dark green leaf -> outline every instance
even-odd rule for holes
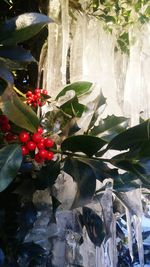
[[[1,78],[0,79],[0,96],[3,94],[8,85],[6,81]]]
[[[1,35],[0,36],[0,41],[2,44],[9,45],[13,45],[17,43],[20,43],[26,40],[27,40],[35,35],[48,23],[52,22],[52,20],[48,17],[44,15],[37,13],[25,13],[9,20],[4,21],[6,22],[1,23],[0,28]]]
[[[39,125],[39,121],[37,116],[33,110],[27,105],[21,101],[14,91],[10,88],[8,88],[1,97],[1,101],[0,105],[1,109],[3,112],[9,119],[11,121],[18,126],[29,131],[34,132],[36,131]]]
[[[55,182],[57,178],[57,177],[60,173],[60,163],[58,162],[53,161],[49,162],[46,166],[42,167],[40,171],[37,174],[37,178],[35,184],[36,182],[36,188],[40,190],[43,190],[47,188],[52,186]]]
[[[30,52],[25,50],[25,49],[19,46],[3,46],[1,47],[0,48],[0,62],[3,62],[9,69],[13,70],[18,69],[22,69],[26,67],[26,65],[30,63],[31,62],[35,61],[35,60],[32,56]]]
[[[83,221],[87,231],[88,235],[90,239],[94,244],[96,246],[100,246],[102,243],[105,237],[104,226],[104,224],[101,218],[91,209],[87,207],[83,207]]]
[[[72,158],[68,158],[65,160],[64,171],[67,173],[72,176],[72,177],[77,183],[78,188],[77,192],[72,208],[74,208],[90,201],[95,192],[96,184],[96,178],[94,173],[91,167],[77,159]]]
[[[82,162],[92,169],[92,170],[94,174],[96,179],[102,182],[106,178],[111,178],[109,177],[116,179],[114,178],[118,177],[118,170],[116,168],[112,168],[114,169],[108,167],[105,163],[100,160],[96,160],[88,158],[78,158],[79,161]]]
[[[135,126],[123,132],[118,135],[113,139],[112,140],[107,147],[107,149],[121,150],[125,150],[133,147],[134,146],[138,147],[139,146],[144,142],[150,140],[150,122],[149,120],[145,121],[145,122]]]
[[[6,189],[16,176],[20,167],[22,160],[22,153],[21,149],[18,145],[14,144],[6,146],[4,148],[0,149],[0,192],[1,192]]]
[[[57,95],[56,99],[57,99],[62,96],[66,94],[66,92],[71,90],[75,91],[76,95],[79,96],[80,96],[88,92],[89,92],[90,88],[91,90],[92,83],[84,81],[79,81],[81,82],[76,82],[71,84],[67,86]]]
[[[118,160],[113,160],[113,164],[117,167],[126,170],[132,174],[134,178],[136,176],[137,179],[140,179],[143,185],[143,187],[147,187],[150,188],[150,165],[149,160],[138,161],[130,160],[122,160],[116,159]]]
[[[14,84],[14,80],[13,76],[10,71],[9,71],[4,63],[1,63],[0,70],[0,78],[1,78],[7,82],[7,84]]]
[[[143,183],[139,180],[141,179],[137,179],[137,176],[132,173],[126,172],[126,173],[118,175],[114,180],[114,185],[113,187],[115,191],[120,192],[125,192],[133,190],[137,188],[140,188],[142,184]]]
[[[111,115],[104,119],[101,119],[98,126],[94,126],[90,133],[92,135],[98,135],[103,139],[108,142],[110,141],[117,135],[126,129],[128,125],[128,119],[124,117],[118,117],[114,115]]]
[[[80,152],[82,152],[89,156],[90,157],[93,155],[103,147],[106,143],[105,141],[97,137],[92,136],[88,135],[79,135],[77,136],[73,136],[66,139],[65,139],[61,145],[62,151]]]
[[[91,121],[88,127],[88,131],[93,127],[98,118],[99,114],[98,109],[102,106],[106,104],[106,99],[103,95],[101,91],[100,93],[94,101],[95,104],[94,109],[94,113],[92,117]],[[93,133],[92,135],[94,135]]]

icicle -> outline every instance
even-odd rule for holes
[[[133,261],[133,235],[132,230],[133,232],[132,228],[131,217],[131,215],[127,207],[125,210],[126,210],[126,214],[127,226],[128,238],[128,242],[129,250],[132,261]]]
[[[100,203],[102,207],[104,222],[106,230],[106,241],[104,241],[104,267],[116,267],[117,263],[117,259],[116,242],[116,220],[113,214],[112,192],[112,180],[110,179],[106,179],[105,181],[106,187],[105,191],[103,194],[103,195],[100,200]]]
[[[139,256],[140,264],[141,267],[144,267],[144,255],[143,250],[142,231],[142,227],[141,223],[143,211],[142,209],[141,194],[141,189],[138,189],[124,193],[118,193],[117,196],[123,204],[128,211],[126,212],[127,218],[127,226],[129,231],[128,233],[129,239],[129,243],[131,255],[131,259],[133,257],[132,244],[132,234],[131,223],[133,223],[134,233],[135,231],[135,237],[137,241],[138,251]]]
[[[61,9],[62,27],[62,61],[61,66],[62,80],[62,84],[65,85],[67,83],[66,79],[67,63],[67,58],[69,46],[69,33],[70,35],[69,28],[69,0],[61,0]]]
[[[148,38],[150,31],[150,23],[145,25],[141,29],[133,27],[130,31],[130,52],[129,65],[127,71],[125,86],[124,93],[124,108],[125,114],[131,118],[131,124],[132,126],[139,123],[139,119],[140,115],[145,119],[149,118],[150,114],[150,103],[149,80],[150,57],[150,41]],[[132,78],[135,77],[137,78]]]
[[[133,216],[133,221],[135,232],[135,234],[137,242],[138,250],[140,265],[142,267],[144,267],[144,252],[143,245],[142,232],[141,219],[141,215],[139,216]]]
[[[60,72],[61,64],[61,49],[62,45],[61,34],[61,27],[59,23],[52,23],[48,25],[48,43],[47,60],[47,64],[46,68],[47,72],[43,75],[46,75],[46,79],[45,77],[46,82],[45,87],[50,95],[54,96],[58,93],[61,86],[62,86],[61,79],[61,70]],[[49,1],[49,16],[53,18],[54,16],[54,21],[58,22],[58,18],[60,10],[60,5],[59,0],[55,0],[53,1]]]

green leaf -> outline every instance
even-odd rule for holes
[[[24,13],[14,18],[7,20],[4,22],[0,24],[0,33],[1,31],[0,38],[0,43],[4,44],[5,45],[12,45],[23,42],[23,41],[27,40],[35,35],[48,23],[52,22],[52,20],[48,17],[44,15],[37,13]]]
[[[118,175],[114,180],[114,184],[113,189],[118,192],[127,192],[133,190],[137,188],[140,188],[142,184],[141,180],[137,178],[137,176],[132,173],[128,172],[126,172],[126,173]]]
[[[100,93],[96,98],[94,101],[95,105],[94,108],[94,113],[90,122],[89,127],[88,125],[88,130],[86,131],[88,131],[93,127],[99,116],[99,111],[98,111],[100,107],[106,104],[106,99],[103,95],[101,91]],[[93,133],[92,135],[94,135]]]
[[[18,69],[22,69],[26,67],[26,65],[36,60],[32,57],[32,56],[30,52],[19,46],[1,46],[0,49],[0,62],[3,62],[9,69],[13,70]]]
[[[92,169],[92,170],[94,174],[96,179],[102,182],[103,182],[104,179],[109,178],[111,178],[109,177],[116,179],[114,178],[118,177],[118,170],[115,168],[111,168],[106,165],[103,161],[99,160],[92,159],[88,158],[81,158],[83,157],[77,159],[81,162],[82,162]]]
[[[63,151],[80,152],[82,152],[90,157],[100,150],[106,143],[105,141],[97,137],[92,136],[88,135],[80,135],[76,136],[73,136],[66,139],[65,139],[61,145],[62,152]]]
[[[7,66],[3,63],[1,61],[0,68],[0,78],[1,78],[7,82],[7,84],[9,84],[13,85],[14,84],[14,80],[13,76],[9,70],[8,70]]]
[[[2,96],[1,95],[0,107],[3,112],[9,119],[11,121],[18,126],[31,132],[36,132],[39,125],[39,121],[37,116],[35,112],[27,105],[21,101],[17,95],[11,88],[7,88]]]
[[[0,79],[0,96],[3,94],[8,85],[6,81],[1,78]]]
[[[67,102],[60,106],[61,109],[67,114],[73,117],[81,117],[86,108],[86,106],[82,104],[79,103],[77,98],[76,96],[74,97]]]
[[[125,150],[134,147],[138,147],[146,141],[150,141],[150,120],[145,121],[145,122],[135,126],[121,133],[111,140],[107,147],[107,151],[108,149],[121,150]]]
[[[6,189],[16,176],[21,165],[22,159],[22,153],[21,149],[18,145],[14,144],[6,146],[4,148],[0,149],[0,192],[1,192]]]
[[[60,173],[60,162],[50,161],[52,162],[50,162],[45,166],[41,168],[41,169],[37,174],[37,179],[35,180],[36,188],[36,189],[41,190],[43,190],[47,188],[52,186],[55,182],[55,181],[57,178],[57,177]]]
[[[91,89],[92,83],[85,81],[79,81],[81,82],[76,82],[69,85],[64,88],[56,97],[56,99],[57,99],[62,96],[66,94],[66,92],[71,90],[75,91],[76,95],[79,96],[86,94]]]
[[[88,235],[90,239],[94,244],[96,246],[100,246],[102,243],[105,237],[104,224],[101,218],[91,209],[87,207],[83,207],[83,222],[86,228]]]
[[[65,160],[64,171],[70,175],[71,175],[73,179],[77,182],[78,189],[73,203],[72,208],[74,208],[81,205],[81,206],[86,203],[88,203],[91,199],[95,192],[96,184],[96,178],[94,173],[91,167],[77,159],[72,158],[68,158],[66,159]]]
[[[123,131],[127,128],[129,119],[128,119],[124,117],[118,117],[114,115],[111,115],[104,119],[101,119],[98,126],[94,126],[92,130],[90,132],[91,135],[98,135],[103,139],[108,142],[110,141],[117,135]]]

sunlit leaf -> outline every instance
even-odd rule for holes
[[[131,148],[135,146],[137,147],[143,143],[143,142],[148,141],[150,140],[150,122],[149,120],[145,121],[145,122],[135,126],[121,133],[114,138],[112,139],[107,148],[108,149],[121,150],[125,150]]]
[[[108,142],[109,141],[110,141],[117,135],[123,131],[127,128],[129,119],[128,119],[124,117],[118,117],[114,115],[111,115],[104,119],[101,119],[98,125],[93,127],[93,128],[90,132],[91,135],[98,135],[103,139]]]
[[[36,131],[39,125],[39,121],[37,116],[33,110],[27,105],[21,101],[14,91],[10,88],[8,87],[3,94],[0,99],[0,107],[3,112],[9,119],[11,121],[18,126],[29,131],[34,132]]]
[[[42,14],[36,13],[25,13],[18,16],[8,20],[0,24],[0,30],[1,34],[0,37],[0,41],[2,44],[9,45],[13,45],[17,43],[20,43],[32,37],[38,33],[46,24],[52,22],[52,20],[48,17]]]
[[[81,82],[76,82],[71,84],[67,86],[57,95],[56,99],[57,99],[62,96],[66,94],[66,92],[71,90],[75,91],[76,95],[79,96],[84,94],[88,92],[89,92],[90,88],[91,90],[92,83],[84,81],[79,81]]]
[[[106,99],[103,95],[101,91],[99,95],[98,95],[94,101],[94,112],[89,125],[88,127],[88,131],[93,127],[98,118],[99,114],[99,108],[104,105],[106,104]],[[90,131],[91,135],[96,135],[91,132],[93,131]]]

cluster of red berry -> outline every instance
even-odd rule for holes
[[[28,155],[29,153],[34,151],[37,150],[37,153],[35,153],[34,158],[34,160],[38,163],[43,163],[45,159],[46,160],[52,160],[54,156],[54,154],[53,152],[48,149],[50,149],[54,146],[54,142],[51,138],[47,137],[43,138],[45,137],[42,136],[43,130],[41,127],[39,127],[37,132],[36,132],[31,135],[27,132],[26,131],[22,131],[19,135],[19,139],[22,144],[23,142],[22,148],[22,152],[23,156]]]
[[[0,128],[4,135],[4,140],[8,142],[12,142],[18,140],[18,136],[15,134],[11,132],[11,126],[9,122],[9,118],[8,120],[7,116],[3,115],[0,115]]]
[[[34,91],[34,93],[33,93],[30,91],[27,92],[26,95],[27,100],[26,103],[31,106],[35,107],[39,106],[43,106],[45,104],[45,100],[43,99],[42,94],[45,95],[49,94],[48,93],[47,90],[43,89],[39,89],[37,87]]]

